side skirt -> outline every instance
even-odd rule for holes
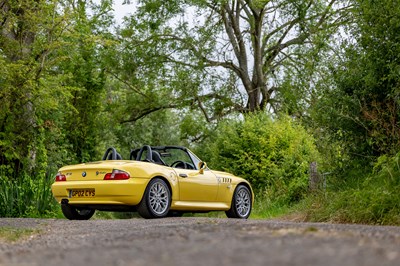
[[[173,201],[171,205],[171,210],[190,211],[222,211],[229,210],[230,208],[230,204],[221,202],[203,202],[183,201]]]

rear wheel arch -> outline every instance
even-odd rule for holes
[[[155,176],[154,176],[148,179],[148,181],[144,189],[143,194],[140,200],[143,200],[144,194],[145,196],[145,192],[147,188],[147,187],[152,180],[156,178],[163,180],[167,185],[169,189],[171,194],[171,199],[173,196],[173,192],[174,192],[168,179],[163,176],[159,175]]]
[[[173,192],[174,192],[170,183],[168,179],[163,176],[155,176],[149,180],[149,184],[151,180],[157,178],[158,178],[164,181],[167,185],[170,191],[171,195],[171,200],[173,197]]]
[[[147,219],[158,218],[162,218],[167,216],[172,202],[172,195],[171,186],[168,181],[164,178],[159,176],[155,176],[149,180],[144,193],[142,197],[141,201],[137,206],[137,210],[140,216]]]

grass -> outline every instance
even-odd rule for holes
[[[398,155],[393,158],[382,160],[375,165],[374,169],[361,174],[362,180],[358,179],[350,179],[345,186],[341,186],[339,190],[336,186],[331,186],[337,190],[331,189],[315,194],[309,195],[302,203],[297,206],[297,211],[301,212],[308,221],[321,222],[346,223],[368,224],[379,225],[400,225],[400,166],[399,162],[400,156]]]
[[[17,178],[8,178],[0,176],[0,217],[32,217],[36,218],[41,217],[52,217],[57,216],[58,211],[56,207],[58,207],[51,193],[51,184],[53,183],[53,179],[52,175],[40,177],[30,177],[26,175],[22,175]]]
[[[29,238],[29,237],[39,233],[39,230],[35,229],[20,228],[6,227],[0,227],[0,241],[2,240],[8,242],[16,242],[25,239]]]
[[[400,225],[400,198],[398,194],[398,189],[389,190],[383,187],[366,187],[357,189],[349,189],[337,192],[327,192],[308,197],[302,204],[298,205],[298,211],[301,212],[308,221],[319,222],[346,223],[385,225]]]
[[[279,201],[275,201],[270,198],[263,195],[264,194],[258,194],[260,195],[256,195],[254,205],[251,216],[251,218],[258,219],[268,219],[281,217],[287,215],[292,211],[292,207]]]
[[[252,219],[270,219],[282,217],[287,217],[296,210],[293,206],[290,206],[286,204],[282,204],[281,202],[275,201],[272,200],[263,193],[258,193],[255,197],[253,208],[251,214],[249,218]],[[208,213],[201,213],[192,214],[190,213],[184,215],[186,216],[204,217],[217,218],[226,218],[225,211],[213,211]]]

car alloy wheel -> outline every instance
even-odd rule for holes
[[[171,203],[171,193],[169,188],[167,184],[163,179],[159,178],[154,178],[149,182],[142,200],[138,207],[138,211],[141,216],[147,219],[156,218],[162,218],[167,216]]]
[[[237,191],[236,196],[235,203],[237,212],[239,216],[244,217],[248,216],[249,213],[251,209],[251,198],[248,189],[244,187],[242,187]]]
[[[149,200],[150,206],[149,206],[152,210],[152,211],[158,215],[164,214],[167,209],[169,204],[169,196],[168,189],[164,183],[158,182],[156,182],[150,187],[149,192]]]
[[[246,219],[249,217],[252,207],[252,196],[250,191],[249,188],[244,185],[239,185],[235,190],[235,191],[232,198],[231,208],[227,211],[226,212],[227,217],[232,218],[237,218]]]

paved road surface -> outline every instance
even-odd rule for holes
[[[244,220],[182,217],[153,220],[140,219],[75,221],[46,219],[0,219],[0,227],[14,226],[39,229],[39,234],[16,243],[10,243],[0,240],[0,265],[86,265],[114,265],[118,266],[129,265],[188,265],[192,266],[201,265],[269,265],[273,266],[288,265],[300,265],[304,266],[319,265],[329,266],[362,265],[370,266],[400,265],[400,227],[377,227],[371,226],[281,222],[272,220]]]

